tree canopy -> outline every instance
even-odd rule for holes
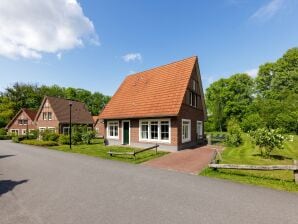
[[[259,66],[258,76],[254,79],[245,74],[235,74],[228,78],[218,80],[210,85],[206,92],[206,101],[209,117],[206,127],[209,131],[217,131],[226,130],[226,125],[229,120],[236,118],[241,125],[244,131],[249,131],[261,127],[274,128],[272,129],[280,128],[287,132],[291,132],[298,133],[298,48],[291,48],[284,55],[275,62],[266,63]]]
[[[35,84],[27,84],[15,82],[12,86],[8,87],[4,91],[0,93],[0,127],[4,127],[9,121],[21,108],[25,108],[38,109],[41,103],[44,96],[49,96],[60,97],[80,101],[85,103],[88,109],[92,115],[98,115],[99,113],[108,102],[111,97],[98,92],[93,93],[89,91],[84,89],[68,87],[68,88],[58,86],[58,85],[47,86],[45,85],[39,86]]]

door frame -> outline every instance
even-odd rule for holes
[[[130,145],[131,134],[130,131],[131,133],[130,126],[130,120],[122,120],[121,123],[122,129],[121,127],[122,131],[122,143],[124,146],[124,123],[127,122],[129,123],[129,132],[128,130],[129,136],[129,140],[128,145]]]

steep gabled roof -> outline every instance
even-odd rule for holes
[[[176,116],[177,116],[180,110],[187,87],[189,81],[193,70],[197,62],[197,57],[194,56],[189,58],[179,61],[158,67],[142,72],[127,76],[117,91],[109,102],[99,116],[100,119],[116,119],[121,118],[144,117]]]
[[[23,111],[33,122],[37,113],[37,110],[25,108],[21,108],[18,112],[10,121],[6,126],[5,129],[8,129],[11,125],[18,117]]]
[[[92,116],[94,124],[95,123],[98,121],[98,116]]]
[[[69,111],[69,104],[71,101],[72,105],[72,122],[78,124],[93,124],[93,119],[90,113],[86,107],[84,103],[78,101],[65,99],[56,97],[45,96],[37,114],[35,120],[37,120],[39,116],[46,101],[47,99],[51,106],[56,116],[57,120],[61,123],[69,123],[70,114]]]
[[[37,110],[35,110],[24,108],[23,111],[29,116],[32,121],[34,121],[35,118],[37,113]]]

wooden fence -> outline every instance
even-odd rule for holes
[[[219,152],[215,149],[214,152],[211,162],[208,166],[211,168],[215,169],[213,170],[220,169],[228,169],[247,170],[260,170],[264,171],[283,170],[288,170],[293,171],[293,173],[294,179],[296,184],[298,184],[298,161],[296,160],[294,160],[294,165],[250,165],[230,164],[218,164],[218,161],[217,156],[219,155],[221,161],[221,156]]]
[[[136,159],[136,155],[142,152],[147,151],[153,149],[155,149],[155,154],[157,154],[157,148],[160,146],[157,144],[155,145],[147,148],[136,150],[135,149],[131,152],[115,152],[111,151],[107,152],[110,156],[117,155],[130,155],[134,156],[134,159]]]

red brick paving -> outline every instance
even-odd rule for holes
[[[215,146],[204,146],[193,149],[186,149],[178,152],[174,152],[164,156],[144,163],[144,165],[159,168],[170,170],[174,170],[176,171],[189,173],[193,174],[197,174],[199,172],[208,165],[212,158]],[[219,149],[218,146],[217,149]]]

